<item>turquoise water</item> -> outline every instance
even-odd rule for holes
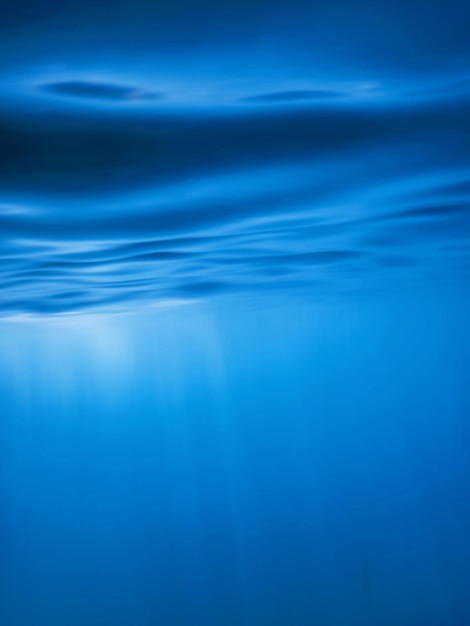
[[[0,2],[0,526],[0,626],[467,626],[470,622],[470,421],[470,207],[470,15],[466,3],[362,1],[242,3],[168,3],[72,0],[65,3],[20,0]]]

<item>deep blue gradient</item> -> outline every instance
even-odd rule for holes
[[[466,0],[361,0],[245,2],[0,0],[0,626],[468,626],[470,619],[470,7]]]

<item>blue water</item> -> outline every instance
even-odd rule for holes
[[[0,11],[0,626],[469,626],[470,617],[470,5],[464,0],[285,2],[201,2],[3,0]]]

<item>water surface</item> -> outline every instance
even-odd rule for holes
[[[0,4],[0,623],[4,626],[230,626],[389,626],[463,626],[470,623],[469,393],[470,165],[470,12],[467,2],[334,0],[330,2],[155,2],[6,0]]]

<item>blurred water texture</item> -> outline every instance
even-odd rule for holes
[[[470,622],[469,290],[470,270],[470,11],[467,3],[363,1],[243,3],[170,3],[72,0],[67,3],[22,0],[0,3],[0,549],[0,625],[5,626],[239,626],[392,626],[467,626]]]

